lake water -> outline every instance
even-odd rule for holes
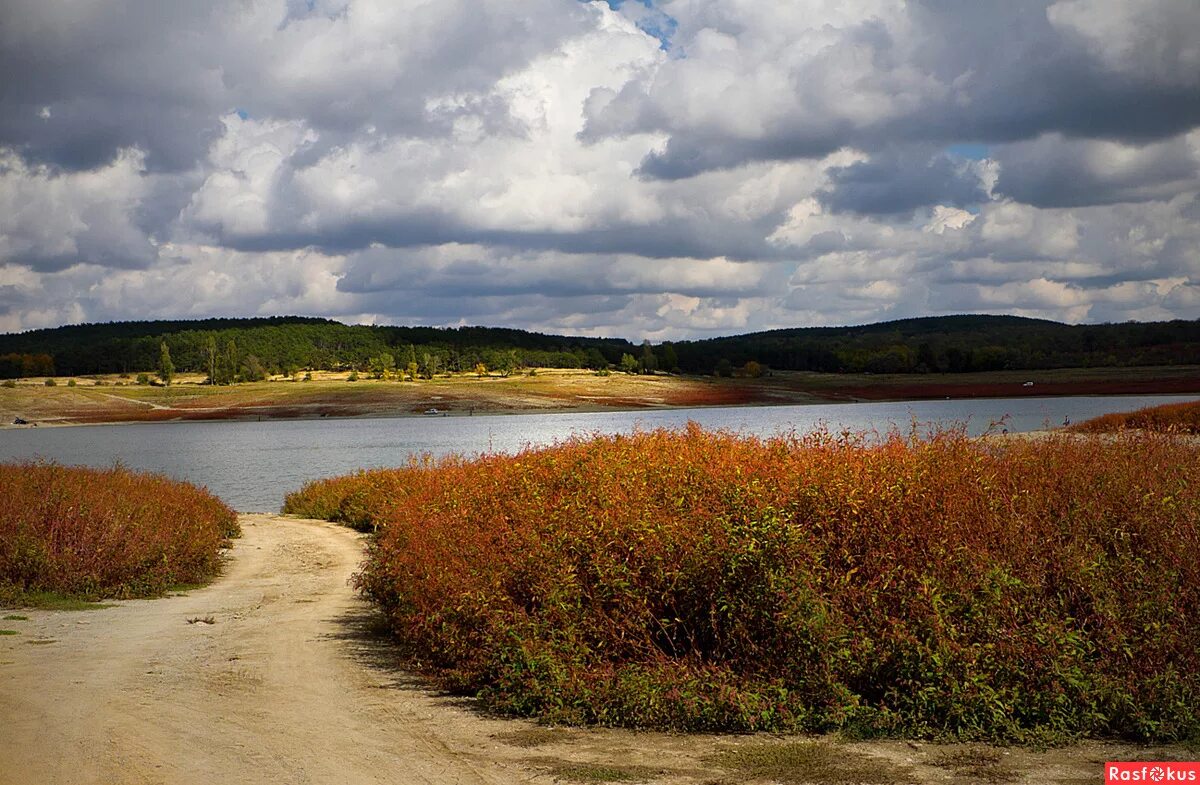
[[[358,469],[402,465],[410,454],[510,452],[528,445],[546,445],[576,434],[629,432],[639,428],[676,427],[692,419],[705,427],[767,436],[792,430],[806,431],[823,424],[834,430],[887,430],[897,426],[907,431],[914,419],[921,423],[965,423],[972,434],[981,433],[1001,417],[1010,432],[1035,430],[1102,414],[1195,399],[1194,395],[989,399],[755,407],[730,407],[618,412],[478,416],[336,419],[248,422],[188,422],[0,430],[0,460],[37,459],[104,467],[119,462],[130,468],[155,471],[205,486],[240,511],[275,511],[285,495],[309,480],[347,473]]]

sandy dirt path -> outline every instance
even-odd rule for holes
[[[835,739],[642,733],[605,729],[545,729],[523,721],[490,718],[472,710],[469,703],[433,694],[399,667],[393,646],[379,632],[377,615],[347,584],[363,553],[363,537],[333,524],[263,515],[243,515],[243,536],[231,550],[225,574],[208,587],[164,599],[123,602],[100,611],[0,611],[0,626],[17,634],[0,636],[0,785],[323,783],[483,784],[630,781],[667,785],[726,785],[757,780],[812,783],[958,783],[983,782],[1078,785],[1098,780],[1103,760],[1190,758],[1192,751],[1094,743],[1044,752],[902,742],[843,743]],[[711,755],[723,751],[793,743],[835,745],[832,761],[820,770],[802,761],[788,775],[721,770]],[[846,767],[853,763],[876,772],[848,780]]]
[[[384,655],[370,629],[373,617],[346,582],[363,554],[359,535],[329,524],[244,515],[244,535],[233,550],[226,574],[210,587],[162,600],[128,602],[111,609],[66,613],[26,611],[28,622],[0,624],[19,627],[22,635],[0,638],[0,781],[15,783],[500,783],[528,781],[535,773],[494,759],[487,748],[496,746],[482,727],[493,723],[398,682],[399,672],[370,663]]]

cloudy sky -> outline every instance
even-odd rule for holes
[[[1081,322],[1200,318],[1200,2],[1191,0],[1077,0],[964,3],[957,0],[218,0],[0,0],[0,331],[109,320],[301,314],[367,323],[514,326],[548,332],[662,339],[965,312],[1007,313]]]

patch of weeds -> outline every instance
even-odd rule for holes
[[[625,782],[643,782],[662,775],[664,771],[641,766],[624,766],[575,762],[549,759],[540,759],[533,762],[546,768],[550,774],[557,779],[571,782],[590,783]]]
[[[36,591],[21,593],[13,604],[26,607],[44,610],[67,611],[98,610],[117,606],[111,603],[103,603],[90,598],[52,592]]]
[[[8,614],[3,617],[3,620],[8,621],[27,621],[28,617],[23,615],[13,614]]]
[[[792,742],[781,744],[755,744],[725,751],[709,757],[706,761],[736,774],[739,780],[767,780],[787,785],[900,785],[915,781],[914,775],[907,769],[855,754],[847,749],[836,747],[826,742]]]
[[[1008,783],[1017,779],[1016,773],[1002,761],[1002,756],[998,751],[984,748],[968,748],[941,754],[930,761],[931,765],[948,770],[958,778],[971,783]]]
[[[545,728],[528,728],[497,734],[493,737],[507,745],[523,748],[530,748],[565,740],[567,736],[566,732]]]
[[[212,625],[216,623],[215,618],[210,615],[203,617],[191,617],[186,620],[188,624],[195,624],[199,623],[208,625]]]
[[[19,633],[18,631],[14,630],[0,629],[0,636],[5,636],[18,635]]]
[[[34,639],[30,640],[27,640],[26,643],[34,645],[44,645],[53,644],[59,642],[55,639]]]

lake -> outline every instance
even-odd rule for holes
[[[205,486],[240,511],[275,511],[285,495],[309,480],[347,473],[358,469],[402,465],[410,454],[510,452],[527,445],[546,445],[576,434],[629,432],[638,428],[677,427],[692,419],[705,427],[766,436],[791,430],[806,431],[823,424],[833,429],[886,431],[897,426],[907,431],[914,419],[921,423],[966,423],[970,434],[982,433],[1002,417],[1009,432],[1037,430],[1108,413],[1167,403],[1195,400],[1196,396],[1164,395],[995,399],[710,408],[588,413],[561,413],[479,416],[324,419],[251,422],[181,422],[0,430],[0,460],[41,459],[103,467],[118,461],[129,468],[155,471]]]

